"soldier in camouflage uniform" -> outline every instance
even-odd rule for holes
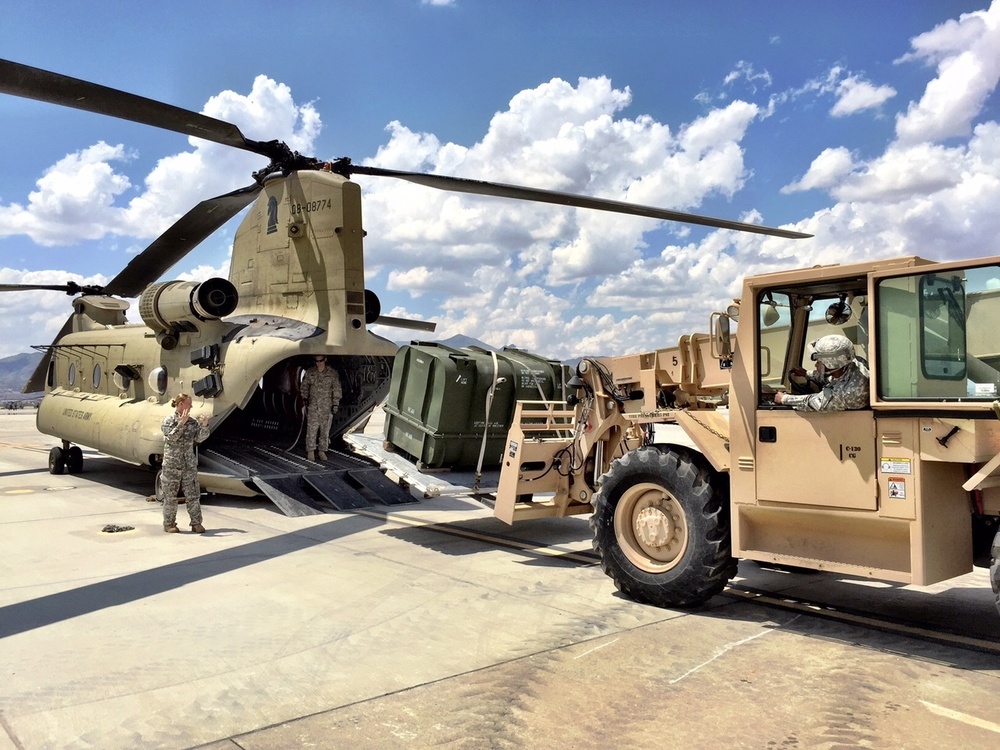
[[[792,368],[790,372],[794,377],[806,379],[820,388],[819,392],[805,395],[792,395],[780,392],[775,395],[774,404],[790,406],[796,410],[811,411],[832,411],[862,409],[869,407],[869,372],[865,363],[855,357],[854,345],[846,336],[834,334],[822,337],[811,343],[813,360],[817,362],[816,370],[808,373],[801,367]]]
[[[331,416],[339,410],[339,404],[342,397],[342,388],[339,376],[335,369],[327,367],[325,355],[315,355],[315,368],[307,371],[301,384],[300,392],[306,408],[306,435],[305,439],[306,455],[309,460],[315,460],[317,448],[320,461],[327,461],[326,449],[329,445],[329,437]]]
[[[159,498],[163,505],[163,518],[164,530],[169,533],[179,532],[176,523],[178,489],[182,489],[192,530],[196,533],[204,533],[200,500],[200,489],[197,472],[197,460],[194,449],[194,444],[209,438],[208,417],[204,415],[194,419],[189,416],[193,400],[188,394],[180,393],[170,402],[175,408],[175,412],[163,420],[161,427],[165,437],[163,457],[159,478]]]

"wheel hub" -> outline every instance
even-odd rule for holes
[[[631,562],[644,571],[654,573],[663,572],[673,567],[683,555],[688,543],[688,531],[683,511],[670,493],[657,483],[645,482],[629,488],[623,495],[615,510],[615,520],[620,547]]]
[[[634,531],[637,539],[643,546],[653,548],[661,548],[667,546],[674,534],[675,526],[669,515],[659,506],[642,508],[636,515],[634,522]]]

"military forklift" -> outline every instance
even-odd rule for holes
[[[594,547],[605,571],[623,593],[639,601],[666,607],[694,607],[722,591],[742,559],[924,586],[969,573],[974,565],[989,566],[993,592],[1000,606],[1000,257],[945,263],[906,257],[846,265],[824,266],[745,278],[740,300],[711,316],[708,333],[684,335],[676,347],[646,353],[580,361],[567,402],[519,402],[507,440],[493,513],[504,521],[590,513]],[[775,404],[775,393],[796,391],[790,369],[812,367],[809,343],[832,332],[848,337],[870,371],[870,407],[846,411],[801,411]]]

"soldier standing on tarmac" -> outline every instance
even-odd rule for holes
[[[832,411],[860,409],[869,407],[869,372],[865,363],[855,357],[854,345],[847,337],[837,334],[822,337],[811,343],[813,360],[817,362],[816,370],[808,373],[801,367],[791,368],[790,374],[799,378],[805,378],[822,389],[818,393],[803,395],[792,395],[781,392],[775,394],[774,403],[805,411]]]
[[[325,451],[330,441],[329,437],[331,416],[339,410],[339,404],[342,397],[342,388],[339,376],[335,369],[327,368],[325,355],[315,355],[315,368],[307,371],[301,384],[301,394],[306,410],[306,435],[305,439],[306,455],[309,460],[315,460],[318,446],[319,461],[327,461],[327,455]]]
[[[163,517],[164,531],[168,533],[179,533],[176,523],[178,489],[183,490],[192,531],[196,533],[204,533],[200,500],[200,489],[197,472],[197,460],[194,450],[194,444],[209,438],[208,416],[203,415],[191,420],[190,413],[192,400],[189,394],[180,393],[170,402],[176,411],[163,420],[161,427],[165,437],[163,459],[159,479],[159,498],[163,505]]]

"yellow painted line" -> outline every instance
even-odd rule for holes
[[[513,539],[485,534],[456,526],[425,521],[395,514],[389,515],[357,508],[351,512],[403,526],[428,530],[484,542],[497,546],[508,547],[541,556],[545,556],[589,564],[596,564],[597,560],[594,555],[557,546],[542,546]]]
[[[10,490],[3,490],[0,494],[9,495],[32,494],[36,491],[35,490],[29,489],[14,489]]]
[[[926,628],[891,622],[874,617],[849,613],[829,608],[824,605],[812,604],[794,599],[784,598],[738,589],[730,586],[726,588],[726,592],[742,599],[796,611],[818,615],[839,621],[926,639],[946,642],[951,644],[978,649],[1000,655],[1000,643],[973,637],[941,632]]]
[[[960,712],[932,703],[921,700],[920,703],[933,713],[943,717],[955,720],[968,725],[994,732],[1000,734],[1000,724],[995,723],[981,718]]]

